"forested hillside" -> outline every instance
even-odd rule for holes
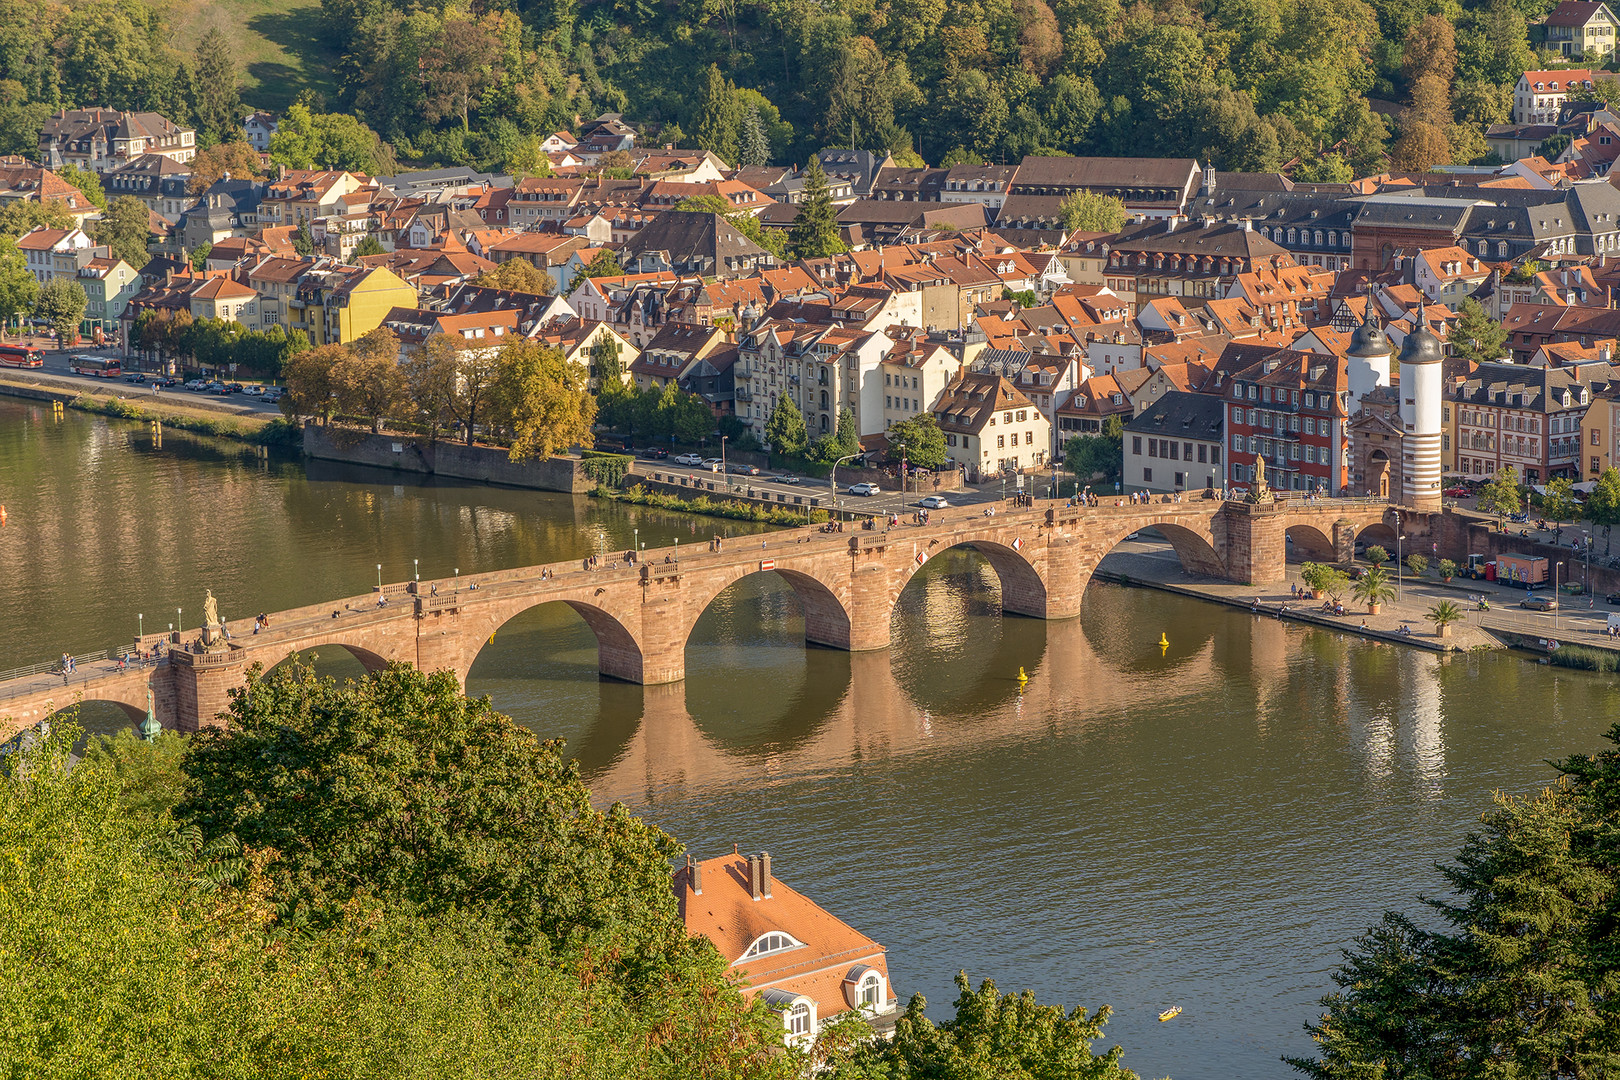
[[[604,111],[618,111],[661,141],[708,148],[736,161],[757,114],[775,160],[800,160],[817,146],[850,144],[935,163],[977,158],[999,162],[1038,152],[1197,156],[1225,169],[1272,169],[1297,156],[1302,180],[1337,178],[1372,170],[1394,141],[1396,164],[1473,160],[1487,154],[1480,125],[1508,118],[1510,85],[1535,58],[1528,26],[1551,6],[1548,0],[1222,0],[1125,4],[1112,0],[533,0],[467,6],[394,0],[322,0],[324,47],[339,50],[337,70],[309,87],[288,86],[298,69],[271,65],[253,74],[245,105],[284,103],[301,93],[314,114],[352,113],[378,133],[402,160],[524,169],[537,165],[535,136]],[[67,4],[0,0],[0,152],[31,152],[42,114],[62,105],[152,109],[195,124],[206,140],[228,135],[240,48],[212,29],[187,53],[169,43],[198,38],[195,26],[168,25],[161,9],[139,0]],[[290,20],[254,19],[266,33],[286,32]]]

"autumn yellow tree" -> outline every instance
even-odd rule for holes
[[[504,346],[498,354],[498,370],[492,396],[492,414],[497,424],[511,433],[510,457],[514,461],[549,457],[569,447],[588,442],[596,412],[596,401],[588,391],[588,374],[583,364],[567,362],[560,350],[529,341],[515,341]]]
[[[316,416],[327,424],[339,407],[334,371],[351,357],[350,349],[342,345],[326,345],[303,351],[287,359],[283,369],[286,391],[280,402],[281,412],[291,420],[301,416]]]

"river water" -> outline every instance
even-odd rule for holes
[[[600,799],[622,799],[708,857],[734,845],[771,851],[778,874],[886,945],[898,992],[923,991],[936,1015],[948,1012],[956,969],[1069,1006],[1113,1005],[1107,1037],[1142,1076],[1198,1080],[1293,1076],[1278,1055],[1310,1053],[1303,1031],[1342,948],[1390,906],[1417,913],[1416,895],[1441,888],[1430,863],[1448,858],[1496,791],[1529,792],[1551,777],[1544,759],[1596,747],[1620,699],[1614,678],[1547,668],[1504,653],[1443,659],[1155,592],[1093,584],[1080,619],[1051,623],[999,616],[994,572],[975,554],[957,551],[931,560],[900,600],[891,651],[856,655],[804,647],[796,600],[768,575],[746,579],[716,599],[689,643],[685,684],[647,689],[598,679],[591,634],[571,611],[540,607],[508,623],[475,663],[468,686],[544,736],[564,738]],[[150,631],[179,617],[189,626],[208,586],[229,618],[366,590],[383,563],[385,578],[486,570],[725,531],[740,527],[555,495],[408,481],[383,473],[256,461],[231,444],[167,433],[159,452],[139,426],[49,411],[0,397],[0,498],[10,517],[0,534],[0,668],[126,641],[143,613]],[[337,675],[360,670],[342,654],[321,663]],[[93,727],[123,722],[110,712],[88,708]],[[1169,1024],[1154,1018],[1171,1004],[1185,1011]]]

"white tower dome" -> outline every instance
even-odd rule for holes
[[[1373,298],[1368,296],[1365,320],[1354,332],[1347,354],[1348,382],[1351,415],[1361,410],[1360,402],[1365,395],[1378,387],[1388,387],[1392,382],[1390,362],[1394,349],[1375,319]]]
[[[1402,478],[1403,503],[1417,510],[1437,512],[1441,509],[1441,467],[1443,368],[1444,355],[1441,342],[1425,325],[1421,312],[1415,314],[1416,329],[1404,340],[1400,353],[1400,414],[1403,431]]]

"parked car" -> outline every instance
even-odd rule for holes
[[[1548,595],[1529,596],[1520,602],[1519,607],[1534,611],[1550,612],[1559,610],[1559,604],[1555,597]]]
[[[777,475],[773,478],[776,482],[788,485],[796,485],[801,483],[801,479],[798,475],[787,473]]]
[[[701,460],[701,467],[707,471],[716,472],[721,472],[723,471],[721,458],[709,458]]]
[[[245,396],[258,397],[264,396],[265,388],[259,385],[250,385],[243,388],[242,392]]]
[[[207,388],[207,384],[204,380],[198,379],[192,379],[186,381],[183,385],[183,389],[190,391],[202,391]]]
[[[880,490],[878,486],[874,483],[858,483],[847,487],[847,494],[859,496],[873,496],[878,494]]]
[[[927,509],[941,509],[948,508],[950,504],[945,496],[935,494],[927,496],[921,499],[918,504],[921,507]]]
[[[729,466],[729,472],[740,475],[756,476],[760,475],[761,470],[757,467],[746,464],[733,464]]]
[[[676,464],[692,466],[699,466],[703,464],[703,460],[700,455],[693,453],[684,453],[675,456],[672,460]]]
[[[284,395],[284,389],[276,387],[272,387],[267,389],[263,392],[262,399],[266,404],[276,404]]]
[[[232,383],[221,386],[220,393],[225,394],[233,394],[242,393],[244,389],[243,384],[237,383]]]
[[[663,460],[670,457],[668,450],[660,447],[649,447],[644,449],[640,452],[640,456],[644,459],[649,460]]]
[[[1442,495],[1448,498],[1464,498],[1470,496],[1472,493],[1469,488],[1458,486],[1449,488],[1443,490]]]
[[[152,382],[158,386],[165,388],[170,388],[179,385],[179,380],[172,377],[154,376]]]
[[[129,372],[124,375],[123,380],[127,383],[137,383],[143,381],[144,377],[134,372]]]

